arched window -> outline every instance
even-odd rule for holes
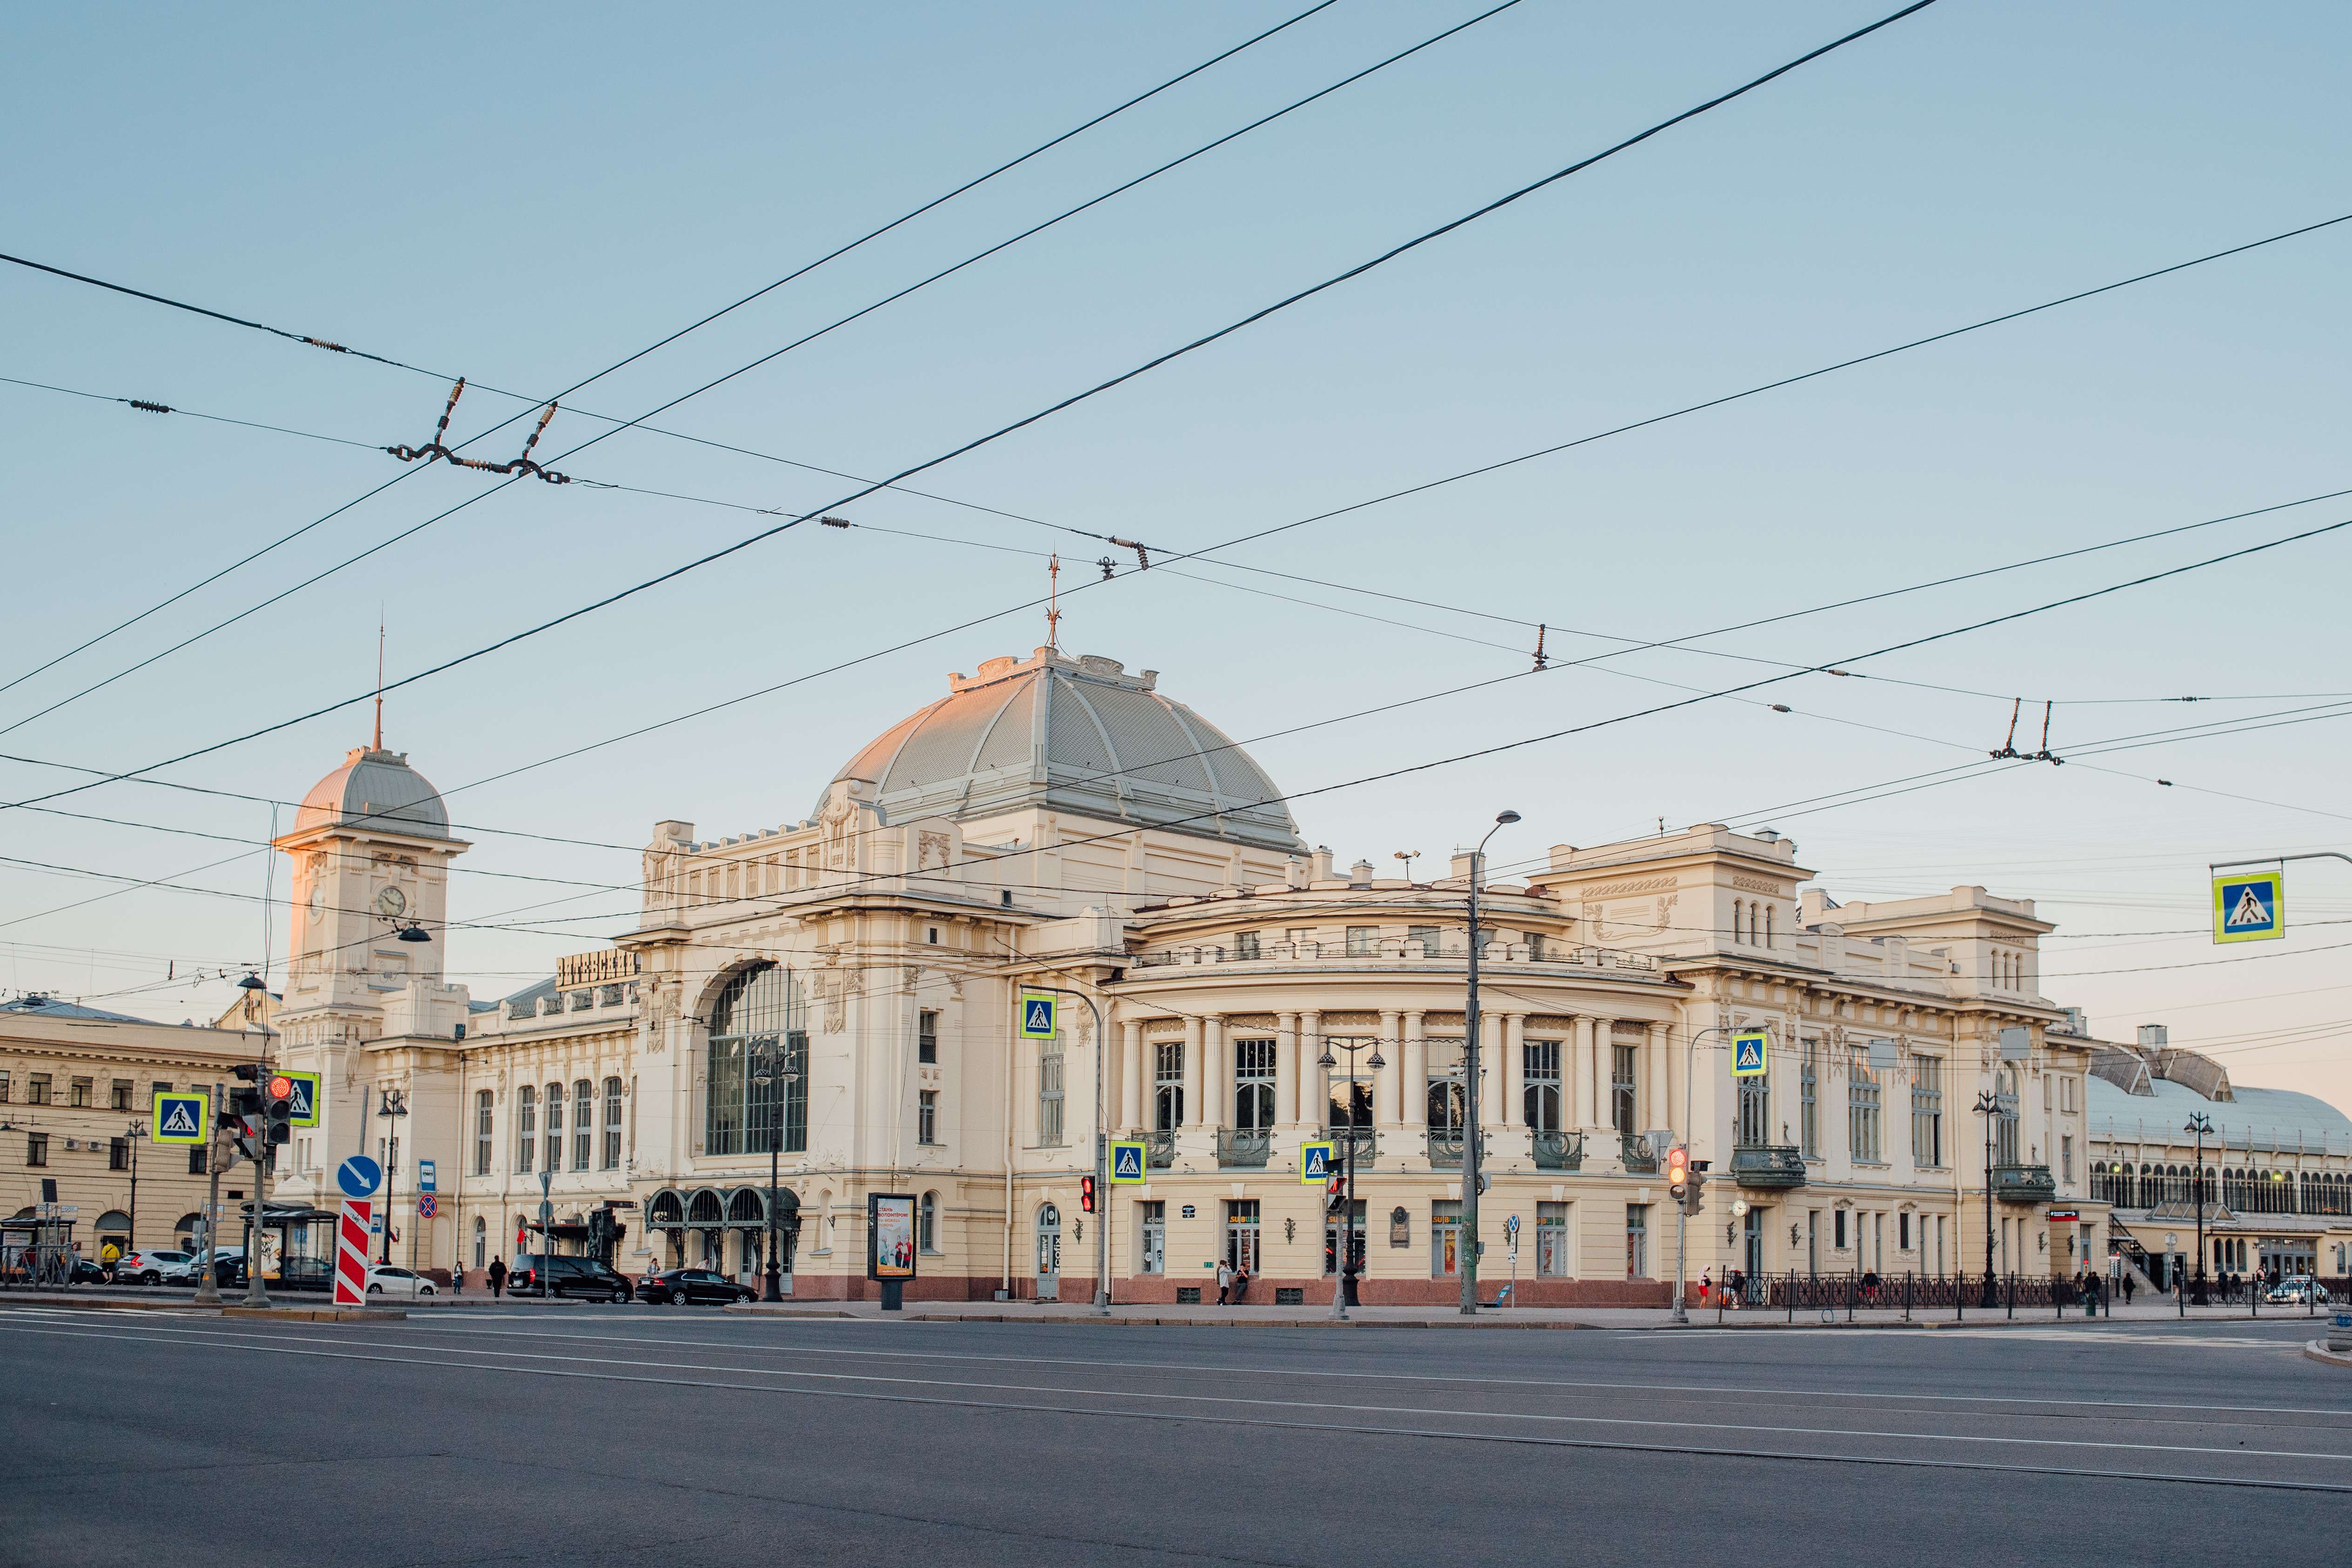
[[[481,1268],[487,1265],[487,1228],[485,1218],[478,1214],[473,1220],[473,1267]]]
[[[545,1132],[545,1170],[551,1173],[561,1172],[562,1166],[565,1091],[561,1082],[545,1085],[544,1095]]]
[[[1996,1071],[1995,1164],[2001,1166],[2019,1165],[2019,1103],[2014,1072],[2003,1066]]]
[[[804,991],[793,972],[771,962],[747,967],[730,979],[711,1008],[705,1113],[705,1149],[710,1155],[761,1154],[779,1146],[782,1152],[803,1152],[806,1149],[807,1047]]]
[[[536,1138],[536,1091],[532,1085],[520,1085],[516,1092],[516,1134],[517,1137],[515,1168],[517,1174],[526,1175],[533,1172]]]
[[[933,1254],[939,1251],[938,1234],[939,1194],[935,1191],[927,1191],[921,1195],[919,1210],[919,1247],[923,1253]]]
[[[622,1079],[614,1075],[604,1080],[604,1133],[601,1168],[610,1170],[620,1168],[622,1154],[623,1093]]]
[[[573,1084],[573,1132],[572,1169],[583,1171],[591,1167],[596,1127],[594,1114],[594,1088],[589,1080],[582,1079]]]
[[[490,1090],[480,1090],[476,1094],[476,1129],[474,1171],[475,1176],[488,1176],[491,1173],[493,1156],[494,1096]]]
[[[1775,929],[1776,913],[1774,906],[1767,905],[1764,910],[1764,928],[1763,946],[1769,949],[1774,948],[1776,933]]]

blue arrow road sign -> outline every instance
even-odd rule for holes
[[[346,1197],[363,1198],[372,1197],[382,1187],[383,1177],[382,1166],[373,1159],[364,1155],[353,1155],[341,1162],[335,1174],[339,1188]]]

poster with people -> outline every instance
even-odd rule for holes
[[[868,1194],[869,1280],[904,1280],[916,1276],[916,1198],[910,1195]]]

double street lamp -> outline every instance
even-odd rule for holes
[[[761,1071],[755,1074],[753,1082],[763,1088],[770,1110],[768,1132],[771,1157],[771,1176],[766,1206],[766,1245],[762,1300],[770,1303],[781,1303],[781,1260],[779,1248],[779,1180],[783,1103],[791,1084],[797,1082],[801,1075],[788,1061],[779,1064],[776,1055],[783,1041],[771,1039],[761,1055]]]
[[[1350,1299],[1356,1297],[1359,1270],[1354,1219],[1355,1198],[1354,1186],[1357,1114],[1355,1054],[1369,1044],[1373,1051],[1366,1065],[1376,1072],[1387,1066],[1377,1041],[1346,1038],[1336,1041],[1328,1039],[1316,1064],[1328,1073],[1339,1066],[1332,1049],[1336,1047],[1348,1052],[1348,1119],[1344,1140],[1342,1190],[1343,1213],[1335,1277],[1334,1318],[1344,1322]],[[1336,1125],[1330,1129],[1334,1136],[1340,1136],[1340,1129]]]
[[[2195,1304],[2201,1306],[2209,1304],[2206,1266],[2205,1215],[2206,1209],[2204,1167],[2202,1162],[2202,1138],[2215,1130],[2208,1115],[2200,1112],[2193,1114],[2182,1129],[2196,1135],[2196,1152],[2190,1186],[2190,1197],[2196,1211],[2198,1261],[2195,1288]]]
[[[1995,1264],[1993,1211],[1995,1181],[1993,1162],[1995,1123],[2002,1109],[2000,1096],[1991,1091],[1980,1091],[1974,1105],[1975,1112],[1984,1118],[1985,1138],[1984,1173],[1985,1186],[1985,1280],[1981,1306],[1989,1311],[1999,1304],[1995,1282]]]

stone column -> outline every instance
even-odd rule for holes
[[[1202,1021],[1204,1103],[1202,1124],[1213,1128],[1228,1125],[1232,1118],[1234,1091],[1230,1045],[1224,1018],[1214,1014]]]
[[[1298,1013],[1298,1122],[1302,1128],[1320,1127],[1325,1120],[1328,1090],[1325,1074],[1317,1062],[1322,1050],[1319,1011],[1308,1010]]]
[[[1402,1042],[1400,1048],[1402,1111],[1399,1119],[1408,1136],[1425,1129],[1427,1060],[1423,1011],[1415,1010],[1402,1014]]]
[[[1185,1101],[1183,1124],[1187,1129],[1202,1126],[1207,1097],[1203,1091],[1205,1053],[1203,1020],[1198,1017],[1190,1017],[1185,1019],[1185,1051],[1184,1071]]]
[[[1502,1116],[1496,1125],[1519,1129],[1525,1127],[1525,1026],[1528,1014],[1515,1011],[1503,1015],[1503,1097]]]
[[[1125,1131],[1134,1133],[1145,1127],[1147,1067],[1142,1041],[1140,1020],[1131,1019],[1121,1021],[1122,1040],[1119,1056],[1120,1115],[1119,1125]]]
[[[1676,1107],[1672,1103],[1669,1085],[1671,1046],[1669,1027],[1660,1021],[1647,1025],[1647,1071],[1643,1077],[1649,1087],[1645,1092],[1646,1103],[1642,1108],[1642,1124],[1644,1130],[1675,1127],[1680,1124]]]
[[[1284,1128],[1295,1127],[1298,1121],[1298,1108],[1303,1074],[1299,1047],[1299,1019],[1297,1013],[1285,1012],[1278,1015],[1276,1124]]]
[[[1482,1082],[1480,1085],[1480,1125],[1496,1131],[1504,1126],[1503,1097],[1507,1061],[1503,1047],[1505,1040],[1504,1015],[1481,1009],[1480,1027]],[[1498,1138],[1493,1146],[1499,1155],[1502,1141]]]
[[[1578,1016],[1574,1020],[1574,1036],[1568,1070],[1567,1111],[1570,1126],[1580,1128],[1593,1124],[1593,1063],[1596,1020],[1589,1016]]]
[[[1400,1025],[1402,1015],[1399,1011],[1385,1009],[1380,1013],[1379,1052],[1388,1064],[1374,1074],[1374,1126],[1384,1130],[1398,1127],[1402,1122],[1403,1047]]]

